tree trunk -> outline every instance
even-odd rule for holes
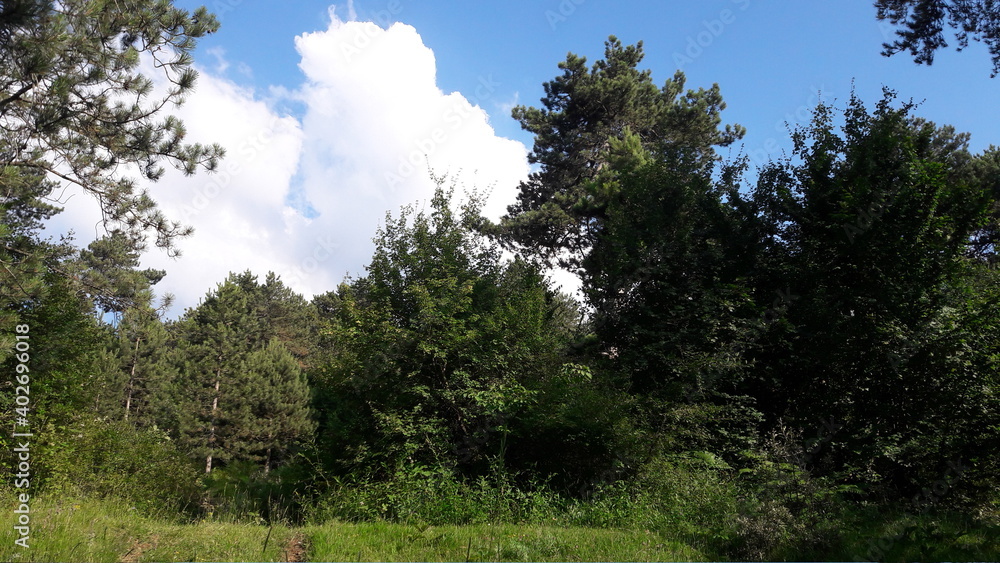
[[[124,419],[127,421],[129,417],[134,387],[135,375],[138,359],[138,351],[141,338],[137,337],[133,359],[130,372],[130,376],[127,388],[127,393]]]
[[[208,443],[209,452],[206,458],[206,465],[205,472],[210,473],[212,469],[213,454],[212,454],[215,443],[215,433],[216,429],[215,422],[216,422],[215,415],[218,405],[219,393],[221,377],[221,366],[217,371],[217,376],[214,388],[214,394],[211,412],[210,423],[210,429]]]

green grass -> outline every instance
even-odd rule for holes
[[[8,493],[0,504],[0,561],[23,562],[270,561],[286,561],[286,549],[295,538],[305,539],[308,561],[687,561],[736,559],[796,560],[973,561],[1000,558],[1000,521],[994,516],[983,519],[952,511],[917,515],[881,507],[855,507],[807,529],[790,521],[763,514],[739,529],[740,537],[751,531],[762,551],[745,551],[724,538],[710,543],[672,533],[673,525],[651,530],[637,525],[630,529],[577,526],[561,522],[518,524],[425,525],[382,522],[350,523],[332,520],[321,525],[294,527],[211,521],[184,523],[167,513],[159,517],[145,515],[120,500],[61,500],[50,494],[32,499],[30,550],[14,545],[14,500]]]
[[[1000,559],[1000,523],[995,521],[977,520],[966,514],[951,512],[912,514],[902,511],[872,508],[865,510],[856,510],[853,522],[845,523],[851,527],[843,535],[843,541],[835,552],[816,554],[828,559],[898,561],[995,561]]]
[[[14,546],[13,502],[9,496],[4,499],[0,540],[0,561],[41,562],[250,561],[285,561],[285,549],[295,534],[303,534],[309,549],[306,557],[311,561],[449,561],[550,561],[619,560],[643,561],[672,560],[705,560],[705,556],[691,548],[665,539],[651,532],[528,525],[419,526],[387,523],[331,523],[300,528],[217,522],[178,523],[166,518],[144,517],[125,504],[111,500],[57,500],[49,496],[32,500],[30,549]]]
[[[63,502],[49,497],[34,498],[31,504],[31,531],[28,550],[15,545],[16,533],[12,528],[14,503],[8,496],[3,503],[2,523],[3,529],[0,533],[0,561],[21,562],[65,562],[174,561],[283,561],[283,550],[294,532],[286,527],[275,526],[273,530],[265,526],[211,522],[185,524],[140,515],[130,507],[118,501],[76,500]]]
[[[311,543],[310,558],[314,561],[619,561],[704,561],[705,556],[691,548],[675,542],[665,540],[658,535],[647,531],[611,530],[578,527],[562,528],[533,525],[412,526],[383,523],[350,524],[336,522],[304,528]]]

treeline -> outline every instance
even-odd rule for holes
[[[793,154],[750,173],[746,157],[719,155],[743,137],[743,127],[723,124],[720,88],[686,90],[682,72],[658,87],[640,66],[643,49],[610,39],[600,62],[569,55],[538,107],[516,107],[513,116],[536,137],[530,160],[538,165],[504,218],[488,222],[474,193],[460,199],[442,178],[430,204],[387,216],[366,274],[307,301],[273,274],[233,273],[177,320],[164,320],[151,289],[164,273],[140,269],[133,231],[116,231],[82,251],[40,237],[41,222],[56,211],[43,200],[54,187],[41,175],[8,165],[3,180],[4,326],[30,325],[33,425],[40,445],[33,471],[39,488],[124,497],[151,508],[168,506],[194,517],[230,510],[274,518],[326,517],[457,522],[481,519],[526,519],[561,511],[591,525],[619,525],[638,511],[698,534],[737,538],[745,557],[766,556],[771,535],[829,530],[843,506],[931,504],[996,515],[1000,472],[1000,277],[996,244],[1000,228],[1000,149],[971,154],[967,135],[919,118],[889,90],[872,110],[854,96],[840,109],[820,104],[811,123],[792,132]],[[570,269],[582,279],[582,302],[553,288],[543,272],[554,264]],[[13,406],[13,387],[5,381],[0,400]],[[15,358],[6,355],[3,370],[12,374]],[[16,414],[7,409],[3,423],[11,428]]]

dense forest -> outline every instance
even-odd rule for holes
[[[545,88],[540,107],[516,106],[512,115],[535,139],[529,158],[537,166],[502,219],[484,218],[482,193],[439,176],[433,200],[387,213],[366,272],[307,300],[272,273],[233,272],[178,318],[164,318],[170,301],[154,291],[165,272],[138,267],[149,241],[170,253],[186,228],[161,214],[143,182],[154,182],[170,164],[190,173],[216,168],[221,147],[185,144],[183,124],[158,112],[194,87],[193,42],[218,26],[209,12],[186,13],[165,1],[140,1],[141,9],[88,12],[88,2],[0,2],[3,79],[0,106],[0,338],[2,427],[31,433],[31,493],[123,498],[142,511],[169,512],[182,519],[241,518],[295,523],[328,519],[442,524],[545,521],[590,526],[659,529],[713,549],[718,558],[824,557],[878,514],[941,515],[939,524],[919,520],[906,540],[955,545],[952,525],[996,531],[1000,517],[1000,259],[1000,148],[970,153],[968,135],[920,117],[920,107],[888,89],[874,106],[853,95],[840,106],[817,104],[809,123],[791,130],[794,152],[754,170],[738,148],[745,128],[724,122],[725,101],[718,86],[690,90],[680,70],[661,84],[642,65],[644,48],[610,38],[596,63],[570,54]],[[45,222],[60,211],[49,196],[67,182],[95,196],[107,221],[107,235],[83,248],[43,234]],[[139,69],[139,51],[161,59],[174,87],[157,101]],[[579,295],[561,293],[547,275],[554,266],[570,270],[583,282]],[[859,559],[888,558],[898,542],[872,537]],[[3,470],[0,483],[10,498],[22,493],[16,471]],[[133,170],[140,180],[121,179],[119,168]],[[11,446],[6,467],[18,466]]]

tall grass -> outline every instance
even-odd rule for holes
[[[917,514],[900,507],[849,502],[802,474],[789,481],[774,473],[761,480],[743,480],[710,459],[675,458],[655,460],[629,481],[597,486],[587,498],[564,498],[542,482],[521,482],[501,473],[466,482],[444,472],[413,468],[388,482],[341,484],[307,510],[310,521],[305,527],[269,526],[259,514],[230,512],[191,522],[176,511],[145,512],[133,503],[112,499],[64,498],[51,491],[32,498],[30,550],[14,545],[14,495],[0,494],[6,509],[0,519],[0,561],[136,562],[141,561],[283,561],[292,538],[304,537],[308,560],[444,561],[705,560],[996,560],[1000,554],[1000,518],[996,509],[968,515],[939,505]]]
[[[625,561],[705,561],[706,555],[678,542],[666,540],[651,531],[605,530],[588,528],[506,524],[498,525],[481,524],[465,526],[422,526],[382,523],[351,524],[331,522],[321,526],[312,526],[305,529],[311,541],[310,557],[315,561]]]
[[[123,501],[111,499],[64,499],[44,495],[31,500],[31,531],[28,550],[15,545],[13,497],[5,494],[3,505],[9,507],[0,517],[3,529],[0,533],[0,561],[21,562],[75,562],[79,563],[133,561],[283,561],[283,553],[293,531],[283,526],[271,527],[202,521],[194,524],[182,524],[175,518],[147,516]]]

